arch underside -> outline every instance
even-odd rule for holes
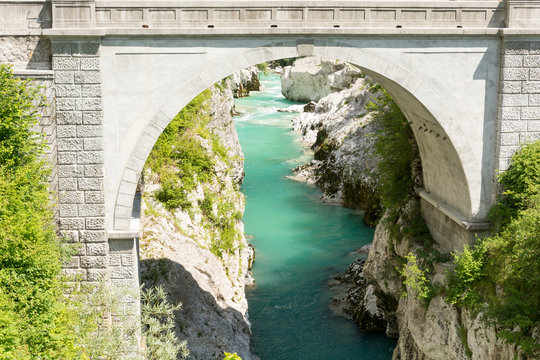
[[[329,39],[306,41],[280,38],[265,42],[249,40],[232,43],[221,41],[209,41],[202,48],[199,43],[178,42],[177,56],[181,56],[182,49],[190,59],[184,66],[167,68],[158,63],[151,65],[150,70],[155,69],[156,75],[150,74],[145,84],[150,84],[147,89],[129,88],[126,94],[112,88],[110,101],[116,106],[134,106],[144,100],[134,118],[129,118],[129,111],[124,120],[125,126],[118,131],[114,152],[117,156],[114,164],[108,164],[109,214],[115,213],[111,230],[129,230],[132,208],[137,182],[147,157],[158,137],[174,116],[193,98],[203,90],[225,77],[244,68],[267,61],[307,55],[315,55],[348,61],[362,68],[388,91],[403,111],[410,122],[420,150],[423,165],[425,190],[465,219],[484,218],[486,194],[491,192],[482,181],[482,170],[485,165],[482,144],[478,145],[478,140],[482,140],[487,115],[480,117],[469,108],[471,104],[463,104],[463,96],[456,96],[451,84],[447,86],[414,56],[407,55],[402,44],[390,43],[386,45],[375,39],[362,44],[357,40]],[[164,49],[170,52],[171,47],[164,47],[155,42],[142,44],[151,55],[141,61],[149,64],[163,56]],[[117,51],[127,45],[112,41],[107,45],[115,51],[105,51],[104,59],[114,62],[119,56]],[[478,91],[478,79],[463,79],[473,87]],[[428,42],[420,46],[421,50],[434,45]],[[104,103],[105,123],[107,124],[107,103]],[[485,90],[479,96],[488,97]],[[479,63],[470,65],[479,69]],[[137,65],[141,64],[140,54]]]

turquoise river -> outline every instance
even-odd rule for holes
[[[295,114],[277,112],[277,108],[283,108],[293,104],[281,95],[279,75],[272,75],[260,77],[266,90],[259,92],[252,92],[250,97],[236,100],[236,108],[243,114],[236,118],[237,129],[245,157],[245,175],[243,190],[246,197],[245,231],[256,248],[256,258],[253,270],[256,286],[247,290],[250,319],[252,323],[254,352],[263,360],[312,360],[390,359],[395,342],[381,334],[360,332],[352,321],[333,314],[329,307],[333,294],[326,284],[333,275],[344,272],[354,259],[350,252],[372,241],[374,230],[365,226],[357,212],[337,206],[324,205],[318,201],[319,190],[285,178],[295,166],[310,160],[311,156],[298,140],[298,135],[291,130],[290,121]]]

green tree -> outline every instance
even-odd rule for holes
[[[47,179],[49,172],[41,158],[46,145],[42,136],[32,131],[38,122],[36,106],[41,105],[41,98],[38,94],[38,90],[27,82],[14,78],[10,66],[0,65],[0,359],[67,358],[72,350],[73,338],[69,336],[64,304],[62,300],[63,286],[60,277],[63,253],[61,243],[57,237],[49,195]]]

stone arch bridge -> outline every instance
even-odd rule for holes
[[[270,60],[309,55],[337,58],[358,65],[387,89],[409,119],[420,149],[424,170],[424,189],[419,189],[424,216],[435,239],[444,250],[458,249],[473,239],[475,232],[487,229],[487,211],[494,199],[496,169],[505,169],[513,152],[526,140],[540,138],[540,0],[474,1],[458,0],[418,1],[380,0],[362,1],[277,1],[71,0],[0,0],[0,62],[13,63],[16,74],[45,84],[51,104],[42,123],[50,144],[49,158],[55,169],[50,186],[58,192],[58,215],[61,231],[72,241],[84,243],[80,253],[65,269],[92,282],[107,271],[115,279],[136,279],[138,224],[134,200],[138,179],[146,159],[159,135],[179,110],[204,89],[237,70]]]

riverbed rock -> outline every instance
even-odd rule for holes
[[[323,190],[321,201],[342,205],[352,208],[364,209],[364,219],[369,224],[373,224],[377,218],[380,210],[378,198],[375,191],[377,184],[376,171],[378,160],[374,153],[374,134],[378,127],[377,123],[372,121],[372,114],[366,108],[367,104],[380,94],[376,91],[371,90],[371,78],[354,76],[349,78],[352,82],[343,90],[329,94],[321,99],[316,103],[312,102],[305,106],[309,112],[305,111],[293,120],[293,129],[301,134],[301,140],[315,152],[314,157],[317,162],[297,167],[294,171],[298,176],[297,180],[315,184]],[[342,83],[343,88],[347,85]]]
[[[232,92],[234,97],[237,98],[249,96],[249,91],[259,91],[261,86],[258,75],[259,71],[256,67],[251,67],[235,73],[231,76],[232,86]]]
[[[349,87],[361,73],[359,69],[347,63],[337,60],[324,59],[317,57],[307,57],[296,60],[293,66],[288,66],[284,68],[282,76],[282,94],[288,99],[295,101],[302,102],[317,101],[333,92],[339,91]]]

